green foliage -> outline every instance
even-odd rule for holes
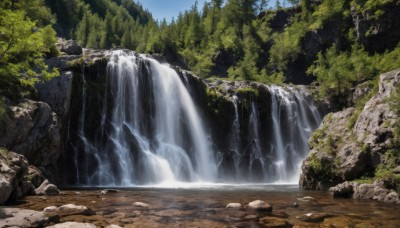
[[[289,63],[296,59],[301,52],[301,39],[305,36],[306,32],[307,23],[303,21],[298,21],[300,22],[295,22],[290,26],[285,29],[283,33],[278,33],[274,34],[273,38],[274,44],[270,50],[270,64],[275,67],[279,70],[282,71],[286,70]]]
[[[320,180],[325,181],[330,181],[335,178],[335,170],[336,168],[335,163],[319,159],[315,154],[312,154],[308,159],[309,165]]]
[[[50,52],[55,42],[55,31],[49,26],[41,28],[36,28],[36,23],[32,21],[26,16],[24,11],[17,10],[15,11],[2,9],[0,12],[0,80],[1,84],[0,88],[0,92],[7,95],[17,93],[17,91],[9,91],[9,85],[15,85],[30,86],[42,79],[48,79],[58,74],[57,70],[49,70],[45,64],[43,59],[43,55]]]

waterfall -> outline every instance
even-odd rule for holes
[[[192,87],[193,77],[184,73],[180,75],[168,65],[161,64],[155,60],[126,50],[117,50],[108,52],[109,61],[105,70],[107,75],[87,75],[83,69],[76,107],[78,115],[69,117],[66,157],[73,167],[66,166],[71,184],[86,186],[130,186],[159,184],[172,185],[179,182],[187,182],[282,183],[296,183],[299,177],[300,166],[309,151],[308,142],[311,133],[321,122],[321,117],[311,98],[296,88],[263,85],[259,87],[264,91],[262,97],[248,97],[237,94],[230,94],[227,103],[232,102],[232,111],[224,111],[221,117],[229,123],[219,127],[220,122],[210,125],[210,120],[201,115],[202,99],[192,99],[202,95],[200,87]],[[215,130],[220,127],[224,129],[217,137]],[[201,81],[194,82],[201,86]]]
[[[119,50],[110,52],[110,60],[107,67],[107,86],[104,94],[102,124],[99,131],[105,133],[98,142],[89,141],[84,127],[85,123],[87,95],[85,91],[86,84],[83,78],[82,110],[80,115],[78,132],[79,140],[79,154],[74,154],[75,161],[82,159],[79,163],[90,164],[91,168],[86,165],[75,164],[76,168],[76,180],[77,184],[93,186],[132,186],[140,184],[157,184],[165,182],[175,182],[184,181],[189,182],[202,181],[213,182],[216,176],[217,168],[208,138],[201,119],[190,95],[177,73],[169,67],[161,64],[152,59],[136,55],[132,52]],[[112,101],[107,105],[108,99]]]
[[[288,183],[297,183],[300,173],[301,164],[309,152],[308,140],[312,132],[318,127],[322,120],[320,113],[310,97],[294,88],[288,87],[273,86],[266,86],[271,97],[269,103],[264,105],[271,107],[269,115],[264,126],[260,126],[259,111],[256,102],[252,101],[250,107],[248,129],[246,134],[250,137],[247,141],[247,147],[235,147],[240,159],[239,163],[249,163],[244,165],[248,167],[249,172],[247,177],[237,177],[240,181],[245,182]],[[238,140],[241,129],[235,126],[240,126],[240,119],[238,119],[238,97],[234,95],[232,101],[235,113],[235,117],[232,123],[231,137],[232,145],[237,145],[243,140]],[[249,157],[247,162],[244,158],[246,155]],[[243,173],[238,170],[232,173]]]

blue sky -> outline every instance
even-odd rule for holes
[[[190,7],[194,4],[195,0],[135,0],[135,2],[137,2],[141,3],[144,8],[149,10],[152,14],[155,19],[161,20],[165,17],[170,22],[173,17],[177,19],[179,12],[183,12],[186,10],[190,9]],[[199,9],[201,9],[205,1],[209,2],[209,0],[198,0],[199,5]],[[275,6],[275,1],[277,0],[270,0],[270,6]],[[283,2],[283,0],[280,1]]]

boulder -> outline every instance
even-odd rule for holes
[[[349,198],[351,197],[355,199],[370,200],[375,200],[388,203],[400,203],[400,198],[398,194],[392,190],[385,189],[380,181],[377,181],[373,184],[361,184],[350,182],[345,182],[338,185],[329,189],[330,193],[335,197]]]
[[[39,212],[31,210],[28,210],[16,208],[0,208],[0,227],[42,227],[48,224],[49,220],[49,219],[43,212]]]
[[[298,216],[296,216],[296,218],[302,221],[307,222],[323,222],[325,218],[328,218],[333,216],[331,215],[326,213],[322,213],[313,212],[305,214]]]
[[[134,202],[132,205],[136,207],[147,208],[151,207],[150,206],[149,204],[141,202]]]
[[[28,171],[28,163],[25,157],[19,154],[0,148],[0,205],[4,204],[6,201],[13,200],[26,194],[31,193],[28,184],[24,179]]]
[[[58,195],[59,193],[58,187],[53,184],[51,184],[47,179],[36,189],[35,190],[35,194],[38,195]]]
[[[349,182],[346,181],[346,182],[340,184],[334,187],[331,187],[329,190],[329,191],[333,197],[339,197],[348,198],[352,197],[352,196],[354,192],[353,188],[353,184]]]
[[[71,222],[63,222],[65,223],[60,223],[52,226],[48,226],[48,228],[95,228],[96,226],[92,224],[88,223]]]
[[[240,208],[243,206],[239,203],[231,203],[227,204],[226,208]]]
[[[248,204],[248,208],[249,208],[259,211],[264,211],[271,212],[272,210],[272,206],[268,204],[261,200],[257,200],[253,201]]]
[[[49,213],[54,213],[58,214],[62,216],[77,215],[86,215],[88,216],[93,215],[95,214],[93,210],[87,207],[82,205],[67,204],[59,207],[54,206],[50,206],[43,209],[44,212]]]
[[[106,190],[102,190],[101,189],[100,194],[105,195],[111,193],[116,193],[119,191],[115,189],[104,189]]]
[[[60,52],[62,52],[68,55],[81,55],[82,53],[82,48],[77,42],[73,40],[69,40],[59,39],[57,43],[56,42],[56,46]]]
[[[0,145],[25,156],[30,164],[40,168],[43,173],[52,180],[57,167],[56,163],[61,152],[60,129],[61,125],[57,116],[52,110],[50,106],[44,102],[40,102],[24,99],[17,105],[9,107],[9,111],[3,116],[3,126],[0,130]]]

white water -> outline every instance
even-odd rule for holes
[[[111,131],[106,147],[97,149],[95,157],[97,166],[95,172],[81,167],[77,172],[78,184],[105,186],[133,186],[141,184],[152,184],[201,181],[213,182],[217,174],[217,169],[203,125],[192,99],[176,72],[169,67],[161,64],[152,59],[148,59],[143,56],[137,57],[132,53],[127,53],[123,51],[113,51],[108,66],[108,81],[112,96],[113,104],[111,117],[107,117],[104,112],[102,119],[110,119]],[[84,146],[84,155],[96,150],[95,145],[90,144],[86,138],[82,124],[79,136]],[[145,63],[150,71],[150,75],[143,74],[139,65]],[[86,111],[86,94],[83,94],[82,121]],[[192,143],[190,148],[184,147],[188,140]],[[154,97],[154,104],[149,100]],[[151,108],[145,110],[145,105]],[[150,87],[152,91],[145,91]],[[152,85],[145,87],[146,83]],[[81,180],[84,175],[85,180]]]
[[[259,182],[270,183],[297,184],[301,168],[301,164],[309,152],[308,140],[313,130],[317,128],[322,120],[320,115],[316,107],[306,95],[293,88],[288,88],[276,86],[267,86],[271,96],[271,120],[267,126],[260,126],[259,112],[255,102],[251,103],[250,110],[248,135],[250,136],[248,148],[244,147],[241,152],[237,146],[236,152],[243,158],[243,154],[248,153],[250,158],[248,162],[249,175],[246,177],[240,176],[239,179],[244,182],[253,180]],[[240,119],[236,118],[238,115],[238,100],[234,98],[232,102],[234,107],[235,115],[232,126],[240,126]],[[231,141],[237,141],[237,135],[240,135],[241,128],[233,127],[231,135]],[[247,162],[242,160],[236,161],[234,163]],[[262,145],[259,142],[267,142]],[[239,169],[235,173],[241,173]],[[270,135],[265,133],[271,131]],[[255,180],[253,176],[257,176]]]
[[[152,59],[129,52],[120,50],[110,52],[110,59],[107,69],[107,80],[104,94],[98,94],[102,103],[101,110],[88,110],[90,100],[84,76],[83,83],[81,113],[78,119],[78,130],[79,146],[72,146],[74,153],[75,181],[77,185],[94,186],[117,186],[121,187],[138,186],[158,186],[162,187],[191,185],[195,186],[214,185],[219,182],[248,183],[274,183],[297,184],[301,163],[309,152],[308,139],[311,133],[321,123],[321,117],[310,99],[296,89],[273,86],[268,87],[271,97],[270,104],[260,104],[255,101],[246,104],[249,111],[248,122],[244,123],[238,110],[245,108],[236,94],[231,97],[234,113],[231,131],[225,139],[229,141],[227,150],[231,155],[234,169],[220,176],[219,169],[223,164],[214,157],[222,153],[212,146],[212,136],[206,132],[203,121],[189,92],[189,80],[185,74],[181,80],[179,75],[167,65],[163,65]],[[100,111],[100,123],[94,137],[85,129],[88,113]],[[261,126],[260,111],[261,105],[272,106],[268,126]],[[244,145],[243,135],[249,136],[248,145]],[[242,132],[241,126],[247,126],[247,132]]]

